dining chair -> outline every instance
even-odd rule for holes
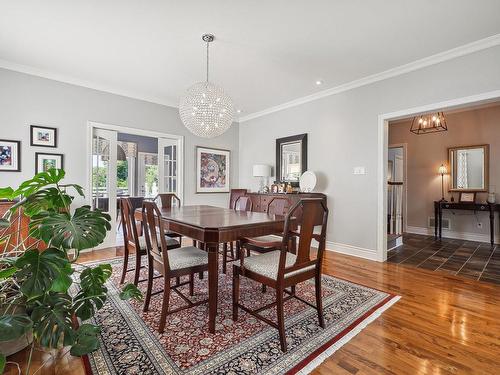
[[[144,201],[142,211],[148,261],[148,281],[145,300],[143,310],[148,312],[150,301],[152,296],[159,293],[163,293],[162,307],[158,331],[162,333],[165,327],[167,315],[208,302],[208,299],[196,302],[192,302],[183,294],[177,289],[181,286],[189,284],[189,292],[190,296],[194,296],[194,274],[198,272],[208,271],[208,253],[193,246],[181,247],[167,251],[162,251],[167,245],[167,237],[164,230],[164,224],[162,220],[160,211],[155,203]],[[187,305],[169,310],[170,290],[175,291],[183,300],[187,302]],[[152,293],[153,279],[155,270],[163,276],[164,282],[164,286],[163,291]],[[189,276],[189,281],[183,282],[177,282],[171,286],[171,279],[175,277],[178,281],[181,276]]]
[[[282,352],[287,352],[287,346],[285,334],[284,302],[291,298],[295,298],[317,310],[319,325],[324,328],[324,320],[322,308],[321,285],[321,267],[324,253],[328,210],[322,198],[304,198],[295,204],[290,210],[286,217],[284,226],[283,237],[280,249],[246,258],[241,256],[239,265],[233,264],[233,320],[238,321],[238,310],[241,309],[246,312],[265,322],[278,330]],[[259,308],[252,310],[239,303],[239,291],[240,275],[276,289],[276,301]],[[315,280],[315,289],[316,301],[315,305],[297,296],[293,290],[287,290],[286,288],[295,286],[312,278]],[[277,324],[258,313],[275,306],[277,310]],[[297,254],[288,251],[290,237],[298,237]],[[319,244],[316,258],[311,258],[311,242],[314,238]],[[302,216],[293,216],[298,209],[302,209]]]
[[[131,202],[130,198],[120,198],[120,212],[123,225],[124,250],[123,267],[120,284],[124,283],[127,271],[128,272],[134,271],[134,284],[136,285],[140,282],[146,281],[147,279],[139,280],[140,269],[145,267],[141,266],[141,257],[146,254],[146,243],[144,235],[140,235],[140,232],[143,232],[141,227],[143,223],[137,223],[135,219],[135,211],[133,208],[133,202]],[[180,247],[180,242],[172,238],[168,237],[165,240],[165,247],[167,250]],[[133,252],[135,252],[135,268],[128,268],[129,255]]]
[[[234,210],[244,212],[248,211],[252,211],[253,204],[249,196],[239,196],[234,203]],[[232,245],[228,248],[228,242],[223,243],[223,247],[222,251],[223,257],[223,274],[226,274],[227,270],[227,263],[228,259],[227,254],[230,250],[231,256],[230,260],[236,260],[237,258],[234,253],[234,249]]]
[[[159,193],[153,200],[154,202],[159,201],[162,209],[168,209],[173,207],[174,206],[180,207],[181,205],[181,201],[179,197],[174,193]],[[167,236],[173,238],[178,238],[179,243],[183,244],[182,243],[182,235],[167,230],[166,233]],[[175,201],[175,205],[173,204]],[[193,243],[194,245],[194,241],[193,239]]]

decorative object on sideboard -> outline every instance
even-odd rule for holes
[[[489,191],[487,201],[489,203],[496,203],[496,195],[495,197],[496,186],[492,185],[491,185],[489,189]]]
[[[446,202],[446,200],[444,196],[444,175],[447,174],[447,169],[445,165],[443,164],[442,163],[438,170],[438,172],[441,176],[442,194],[441,200],[442,202]]]
[[[209,45],[216,38],[211,34],[203,34],[202,39],[206,44],[206,81],[196,83],[190,87],[180,100],[179,111],[180,116],[183,123],[189,131],[198,136],[206,138],[211,138],[219,136],[228,130],[231,126],[235,115],[235,111],[233,101],[224,91],[221,87],[209,82]]]
[[[414,117],[412,123],[410,130],[413,133],[418,134],[416,135],[431,133],[446,131],[448,131],[445,117],[443,112],[437,112],[437,113],[422,115]]]
[[[57,148],[57,128],[48,127],[35,125],[30,125],[30,146]]]
[[[317,178],[315,173],[311,171],[306,171],[301,175],[299,183],[301,193],[302,192],[311,192],[313,191],[315,187],[317,182]]]
[[[295,187],[299,186],[299,178],[307,169],[307,134],[301,134],[293,136],[276,139],[276,180],[285,183],[289,182]]]
[[[196,173],[197,177],[196,188],[196,193],[225,193],[230,191],[230,151],[226,150],[210,148],[198,146],[196,149],[196,163],[197,169]]]
[[[253,177],[260,177],[260,184],[259,193],[263,193],[267,184],[267,180],[271,175],[271,168],[269,165],[261,164],[255,164],[257,165],[253,165]]]
[[[63,169],[64,167],[63,158],[64,160],[64,155],[55,153],[44,153],[37,152],[35,155],[35,175],[42,172],[46,172],[51,169]]]
[[[21,141],[12,140],[0,139],[0,172],[17,172],[21,171],[21,161],[20,157],[21,147]]]
[[[460,192],[459,197],[459,203],[475,203],[476,197],[476,192]]]

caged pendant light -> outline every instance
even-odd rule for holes
[[[434,114],[416,116],[413,119],[410,131],[418,135],[423,134],[445,131],[448,131],[445,117],[443,112],[438,112]]]
[[[206,81],[196,83],[189,88],[180,100],[179,111],[181,119],[183,123],[189,131],[198,136],[206,138],[211,138],[219,136],[229,129],[235,116],[234,104],[231,98],[226,94],[222,88],[209,81],[209,45],[216,38],[211,34],[203,34],[202,39],[206,44]]]

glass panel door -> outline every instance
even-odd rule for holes
[[[181,198],[179,182],[179,158],[178,141],[174,139],[158,138],[158,145],[159,155],[158,153],[159,165],[160,191],[163,192],[170,192],[174,193]]]
[[[117,205],[116,191],[117,189],[117,132],[108,130],[92,128],[92,159],[91,164],[92,168],[91,175],[92,199],[92,208],[101,210],[108,213],[111,217],[112,228],[108,233],[104,242],[98,248],[112,247],[116,245],[116,227]]]

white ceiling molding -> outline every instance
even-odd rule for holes
[[[126,90],[107,85],[104,85],[68,76],[29,66],[11,62],[0,58],[0,68],[2,68],[27,74],[66,83],[75,85],[100,91],[140,100],[152,103],[178,108],[178,104],[165,99],[130,90]]]
[[[466,55],[500,45],[500,33],[495,35],[473,42],[424,58],[378,73],[318,92],[310,95],[295,99],[291,101],[240,117],[239,122],[241,123],[276,112],[289,108],[297,106],[326,97],[367,85],[404,74],[430,66]]]

